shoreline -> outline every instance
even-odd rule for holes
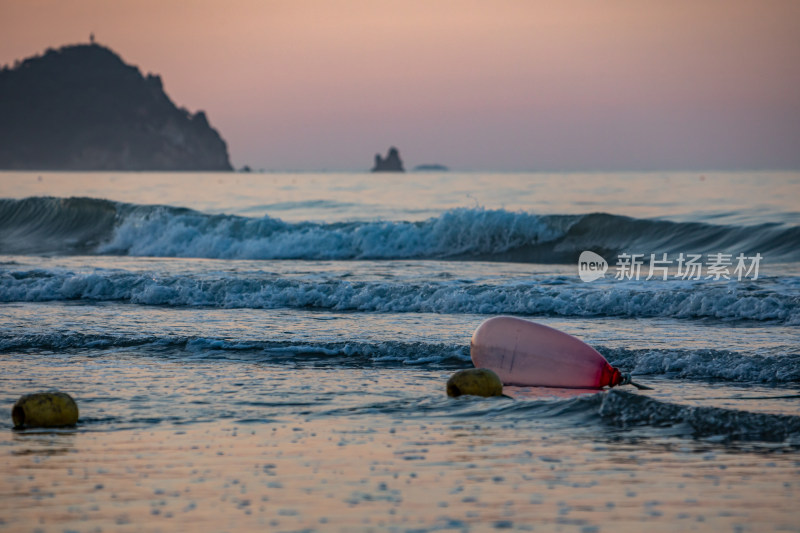
[[[800,460],[779,446],[750,449],[664,434],[652,439],[637,433],[599,428],[595,437],[585,428],[548,424],[522,409],[516,418],[500,415],[509,400],[457,399],[459,410],[445,413],[424,402],[398,396],[394,410],[386,408],[392,372],[370,373],[360,401],[331,399],[345,404],[292,417],[228,419],[180,423],[164,419],[135,427],[119,427],[120,421],[104,422],[99,403],[88,401],[77,429],[0,432],[0,456],[6,467],[0,475],[0,525],[3,531],[184,531],[190,528],[211,531],[479,531],[492,530],[529,531],[624,532],[681,530],[799,531],[796,496],[800,488]],[[278,372],[263,384],[264,390],[289,379],[274,396],[276,404],[302,401],[287,395],[286,390],[307,390],[314,371]],[[431,372],[429,381],[405,377],[419,388],[409,396],[418,397],[439,393],[439,372]],[[327,380],[344,379],[343,389],[357,387],[345,377],[352,372],[325,370]],[[174,406],[180,410],[193,399],[188,396]],[[146,392],[140,385],[129,401]],[[319,394],[347,395],[327,389]],[[200,375],[186,367],[187,377]]]

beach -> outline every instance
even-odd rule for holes
[[[0,420],[0,531],[578,531],[800,531],[800,390],[800,257],[797,253],[796,173],[751,174],[567,175],[527,173],[409,174],[406,181],[355,173],[307,174],[3,173],[0,209],[0,400],[6,414]],[[506,386],[507,398],[447,397],[444,384],[455,371],[469,367],[471,333],[487,318],[510,314],[570,333],[597,349],[610,363],[654,390],[638,391],[629,385],[601,391]],[[54,389],[72,394],[80,409],[79,423],[71,428],[14,430],[9,411],[21,394]],[[674,261],[664,275],[619,275],[618,258],[628,252]],[[609,263],[603,279],[581,280],[576,257],[592,249]],[[702,277],[681,277],[677,257],[703,254]],[[732,255],[726,277],[715,278],[708,260],[718,253]],[[760,254],[759,270],[734,271],[740,252],[749,265]]]
[[[281,371],[252,365],[224,378],[208,396],[186,378],[216,374],[215,364],[146,363],[131,371],[106,368],[97,377],[113,372],[117,382],[147,383],[148,393],[161,398],[162,421],[131,417],[125,429],[109,429],[108,381],[83,376],[84,386],[98,389],[96,397],[84,397],[83,426],[76,430],[3,432],[3,531],[177,531],[189,529],[208,531],[481,531],[486,530],[539,531],[662,531],[791,531],[798,527],[796,506],[800,465],[795,451],[782,446],[749,448],[683,438],[634,436],[590,423],[579,434],[567,428],[588,415],[565,412],[538,420],[527,413],[523,400],[465,398],[451,401],[442,396],[446,372],[331,371],[324,369]],[[219,397],[220,419],[172,425],[168,419]],[[287,403],[297,404],[326,395],[336,415],[309,405],[311,413],[297,417],[281,417]],[[184,384],[174,388],[176,374]]]

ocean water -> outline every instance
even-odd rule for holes
[[[24,531],[35,518],[46,527],[178,529],[205,507],[216,512],[215,531],[261,526],[274,530],[476,530],[638,531],[644,521],[654,530],[800,531],[800,254],[800,174],[792,172],[564,174],[420,173],[376,175],[365,173],[168,174],[158,173],[5,173],[0,176],[0,403],[9,407],[26,392],[56,388],[74,395],[82,411],[79,425],[72,430],[12,432],[10,416],[0,417],[0,455],[9,468],[0,482],[0,525]],[[469,337],[483,319],[509,314],[544,323],[579,337],[653,391],[622,387],[604,392],[508,387],[510,398],[446,398],[445,381],[456,370],[470,367]],[[223,456],[201,456],[203,439],[240,441],[261,474],[272,473],[261,485],[248,461],[226,463]],[[73,488],[70,502],[51,496],[63,518],[43,522],[42,487],[53,481]],[[588,249],[608,261],[605,276],[587,283],[579,276],[578,256]],[[175,465],[194,456],[207,470],[202,495],[191,495],[175,482],[200,476]],[[148,440],[168,449],[159,469],[142,460],[143,448],[119,448],[120,439]],[[64,463],[77,452],[85,479],[70,486]],[[114,481],[152,491],[137,497],[109,490]],[[48,477],[31,476],[42,471],[37,458],[51,460]],[[102,463],[103,452],[121,460]],[[639,270],[625,267],[631,256]]]

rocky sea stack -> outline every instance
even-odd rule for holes
[[[106,170],[225,171],[232,170],[225,141],[210,125],[203,111],[192,113],[175,105],[165,93],[159,76],[150,74],[143,76],[137,67],[124,63],[120,57],[108,48],[93,43],[48,50],[44,55],[31,58],[0,70],[0,169],[45,170]]]
[[[391,147],[388,152],[386,157],[382,158],[380,154],[375,154],[375,162],[374,167],[370,170],[373,172],[404,172],[404,167],[397,148]]]

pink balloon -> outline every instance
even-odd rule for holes
[[[513,317],[501,316],[486,320],[474,332],[471,342],[471,358],[476,368],[489,368],[497,373],[503,383],[508,385],[598,389],[607,386],[613,386],[623,383],[623,377],[619,370],[611,366],[599,352],[580,340],[568,334],[544,325]]]

